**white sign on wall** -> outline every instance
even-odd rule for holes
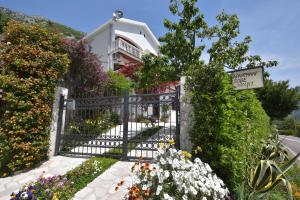
[[[248,89],[259,88],[264,87],[263,80],[263,68],[261,67],[258,68],[248,69],[239,70],[231,72],[230,72],[232,76],[232,81],[235,88],[235,90],[241,90]]]

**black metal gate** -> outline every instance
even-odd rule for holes
[[[179,87],[168,90],[162,93],[156,92],[136,94],[131,94],[126,90],[122,92],[117,92],[111,95],[100,95],[94,96],[83,94],[78,95],[65,99],[61,96],[58,124],[58,131],[55,151],[57,154],[83,156],[108,156],[120,158],[126,160],[139,158],[148,159],[152,159],[160,142],[165,142],[171,139],[175,139],[177,148],[180,146],[179,141],[180,130],[179,125],[179,100],[180,94]]]

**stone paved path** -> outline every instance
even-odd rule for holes
[[[125,162],[119,161],[90,183],[83,189],[75,194],[74,200],[122,200],[124,196],[125,196],[127,192],[127,188],[132,184],[131,172],[131,168],[134,163],[132,162]],[[115,187],[118,185],[116,184],[122,180],[124,180],[124,185],[117,191],[115,191]]]
[[[41,175],[44,173],[46,175],[54,175],[63,174],[79,165],[84,161],[87,159],[83,158],[75,158],[59,156],[56,156],[51,158],[47,161],[37,168],[31,170],[11,177],[1,178],[0,179],[0,200],[8,200],[10,199],[10,195],[11,193],[16,191],[24,184],[36,179]]]

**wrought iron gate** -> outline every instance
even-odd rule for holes
[[[93,96],[82,94],[74,96],[69,99],[61,99],[58,123],[58,132],[56,144],[56,154],[83,156],[108,156],[120,158],[125,160],[143,157],[143,159],[150,159],[154,157],[157,147],[161,141],[165,142],[171,139],[175,139],[177,147],[179,147],[179,137],[180,133],[179,122],[179,86],[171,90],[171,89],[163,93],[156,93],[129,94],[128,90],[121,92],[117,92],[112,95]]]

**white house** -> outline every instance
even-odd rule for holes
[[[84,38],[91,46],[93,52],[97,54],[102,62],[105,71],[112,70],[117,70],[122,67],[126,65],[137,64],[142,64],[141,56],[145,53],[151,53],[157,55],[159,50],[158,49],[160,45],[157,39],[145,23],[124,18],[113,17],[104,24],[99,27],[95,30],[84,37]]]

